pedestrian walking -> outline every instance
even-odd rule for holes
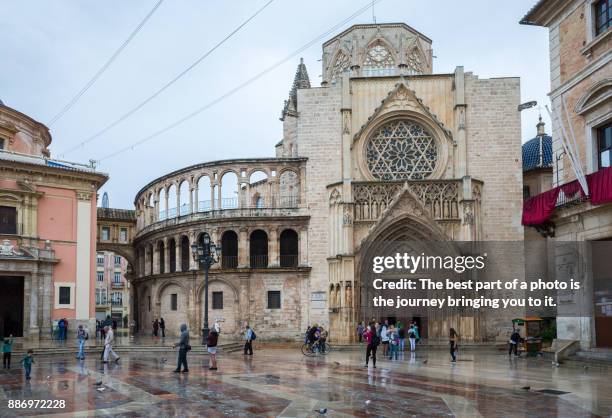
[[[363,339],[363,334],[365,330],[364,327],[363,322],[359,322],[356,328],[356,330],[357,334],[359,343],[362,343]]]
[[[398,328],[399,342],[399,351],[403,352],[405,350],[406,330],[405,326],[400,325]]]
[[[209,370],[217,370],[217,363],[216,358],[218,339],[219,335],[214,327],[209,333],[207,341],[207,350],[210,356],[210,365]]]
[[[380,338],[375,326],[372,322],[367,328],[363,335],[364,339],[365,339],[367,344],[366,351],[366,362],[365,367],[368,367],[370,356],[372,359],[372,363],[374,368],[376,368],[376,354],[377,348],[380,343]]]
[[[6,369],[10,369],[11,360],[12,348],[13,343],[14,341],[12,333],[9,337],[4,340],[3,345],[2,351],[3,353],[3,368]]]
[[[31,377],[31,371],[32,365],[34,362],[33,354],[33,350],[29,348],[26,355],[22,358],[21,362],[23,365],[25,372],[25,379],[30,381]]]
[[[399,334],[397,330],[394,325],[390,325],[388,333],[389,339],[389,359],[392,360],[395,358],[395,360],[398,360],[399,342]]]
[[[109,326],[105,327],[106,336],[104,344],[104,348],[103,363],[108,363],[109,357],[111,354],[114,358],[114,362],[118,362],[120,358],[114,351],[112,347],[114,340],[114,334],[112,330]]]
[[[181,372],[181,365],[183,368],[182,373],[187,373],[189,372],[187,360],[187,352],[191,350],[191,346],[189,344],[189,334],[186,324],[181,324],[180,329],[181,332],[179,342],[174,344],[174,348],[179,347],[178,362],[177,368],[173,372],[177,373]]]
[[[416,344],[417,332],[414,324],[411,324],[411,325],[408,331],[408,335],[410,344],[410,352],[414,352],[416,348]]]
[[[518,350],[518,346],[521,338],[520,333],[518,328],[515,328],[512,333],[509,342],[509,351],[508,355],[511,356],[514,351],[514,356],[519,356]]]
[[[244,337],[245,341],[244,350],[244,355],[253,355],[252,341],[256,338],[256,336],[254,332],[250,327],[249,325],[246,325],[245,330]]]
[[[158,336],[159,322],[157,318],[155,318],[155,320],[153,322],[153,336],[156,337]]]
[[[386,319],[383,324],[380,328],[380,337],[383,347],[383,355],[384,357],[388,355],[389,342],[388,329],[388,322]]]
[[[161,329],[162,338],[165,338],[165,322],[163,318],[164,317],[160,318],[159,325],[160,331]]]
[[[58,338],[61,342],[62,341],[65,339],[65,330],[66,324],[64,319],[62,318],[61,318],[58,323]]]
[[[88,335],[87,331],[83,328],[83,325],[79,325],[77,331],[77,339],[79,346],[79,350],[76,357],[77,359],[84,360],[85,358],[84,351],[85,341],[88,340]]]
[[[451,358],[451,362],[454,363],[456,362],[456,354],[458,350],[458,344],[459,336],[455,330],[453,329],[455,328],[450,328],[449,337],[450,342],[449,340]]]

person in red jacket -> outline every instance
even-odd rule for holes
[[[363,336],[367,343],[366,354],[366,362],[365,367],[368,367],[369,359],[371,355],[372,358],[373,367],[376,368],[376,354],[377,348],[380,343],[380,338],[378,335],[378,331],[374,323],[370,323],[367,328],[363,335]]]

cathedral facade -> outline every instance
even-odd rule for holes
[[[519,104],[521,87],[517,77],[482,79],[458,66],[452,73],[433,73],[432,40],[404,23],[355,25],[323,44],[321,87],[312,87],[303,61],[299,64],[292,89],[282,111],[283,134],[274,158],[228,160],[200,164],[172,172],[145,185],[136,196],[136,228],[133,246],[132,310],[140,331],[150,332],[153,319],[163,317],[170,329],[185,321],[193,329],[203,328],[203,275],[192,259],[190,245],[207,232],[222,248],[220,261],[210,270],[209,319],[220,322],[225,333],[236,334],[248,323],[257,330],[258,338],[298,338],[310,323],[319,323],[329,329],[332,342],[352,342],[356,323],[371,318],[363,278],[369,267],[366,261],[382,242],[411,241],[521,241],[522,173]],[[448,313],[418,320],[428,339],[445,339],[450,325],[469,341],[483,341],[499,338],[496,321]]]

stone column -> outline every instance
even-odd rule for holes
[[[30,309],[29,310],[29,326],[27,338],[28,336],[31,340],[35,341],[39,339],[40,332],[38,320],[39,289],[39,272],[32,272],[30,277],[29,296]]]
[[[159,257],[159,253],[157,243],[154,243],[152,249],[153,265],[153,269],[152,274],[159,274],[160,272]]]
[[[215,201],[216,197],[215,196],[215,183],[211,176],[210,181],[210,194],[211,210],[213,210],[217,208],[217,205]]]
[[[193,213],[197,213],[199,210],[199,189],[196,183],[196,187],[193,189],[194,199],[195,200],[192,204],[192,211]]]
[[[181,236],[179,235],[174,237],[176,245],[175,246],[175,271],[177,272],[181,272],[181,242]]]
[[[193,206],[194,202],[193,200],[195,191],[190,185],[189,190],[189,206],[188,213],[192,213],[196,211],[193,210]]]
[[[279,259],[278,231],[276,227],[272,227],[269,231],[268,248],[268,265],[271,267],[276,267],[280,266]]]
[[[239,228],[238,241],[238,267],[243,268],[248,267],[249,263],[248,254],[249,256],[248,234],[248,230],[244,227]]]
[[[193,258],[191,254],[189,254],[190,266],[190,270],[197,270],[198,267],[196,262]],[[189,240],[190,244],[196,241],[196,232],[194,231],[190,231],[189,234]]]
[[[454,107],[456,126],[456,130],[455,139],[457,146],[452,148],[452,154],[454,170],[453,177],[458,178],[469,175],[468,158],[468,150],[466,126],[466,117],[465,84],[464,70],[462,66],[458,66],[455,70],[454,79],[455,90]]]
[[[145,244],[144,249],[144,267],[143,272],[144,270],[144,275],[147,276],[151,274],[150,267],[150,261],[151,254],[149,254],[148,248],[148,244]]]
[[[44,329],[51,326],[52,320],[52,311],[53,307],[52,294],[53,290],[52,277],[50,270],[44,274],[42,279],[44,283],[43,288],[42,301],[43,305],[42,314],[42,322],[41,326]],[[44,335],[49,335],[45,333]]]
[[[179,217],[180,215],[180,208],[181,204],[180,197],[180,184],[176,184],[175,186],[176,192],[176,217]]]

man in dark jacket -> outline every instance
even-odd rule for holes
[[[176,373],[181,372],[181,365],[183,365],[183,374],[188,372],[187,356],[187,352],[190,348],[189,343],[189,333],[186,324],[182,324],[180,327],[181,332],[179,342],[174,345],[174,348],[179,347],[178,363],[177,368],[173,371]]]
[[[509,355],[510,357],[514,351],[514,356],[518,356],[518,347],[521,337],[518,329],[514,329],[512,334],[511,335],[509,343]]]

